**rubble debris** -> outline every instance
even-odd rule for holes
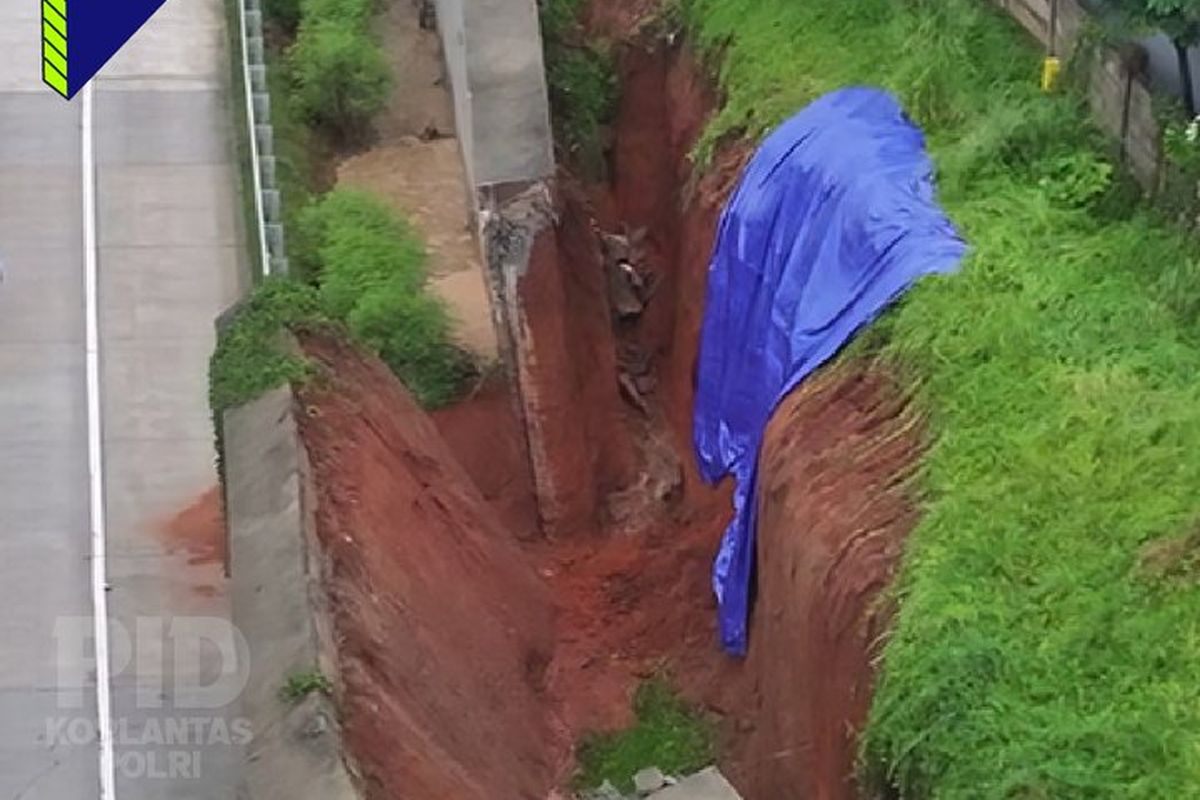
[[[652,274],[647,278],[643,245],[647,231],[643,228],[630,232],[626,227],[623,233],[617,234],[596,230],[600,242],[605,269],[609,284],[610,301],[618,318],[622,320],[635,319],[641,315],[657,282]]]
[[[636,792],[640,796],[646,796],[657,791],[667,785],[667,781],[666,777],[658,767],[649,767],[639,771],[635,774],[633,779]]]
[[[648,416],[649,414],[649,408],[638,386],[635,378],[623,370],[618,372],[618,386],[622,398],[632,405],[642,414]]]
[[[429,31],[436,31],[437,25],[436,6],[434,0],[419,0],[419,26],[422,30]]]

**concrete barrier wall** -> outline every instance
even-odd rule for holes
[[[294,401],[290,388],[284,386],[226,414],[223,420],[227,510],[234,623],[250,643],[249,679],[243,694],[243,712],[253,726],[254,738],[247,750],[244,780],[248,800],[358,800],[359,796],[344,757],[336,712],[328,696],[315,692],[298,702],[288,702],[279,693],[290,675],[319,673],[332,678],[335,674],[330,626],[323,609],[319,560],[311,517],[312,493],[306,456],[293,415]]]
[[[552,135],[550,126],[541,37],[536,0],[436,0],[439,29],[456,109],[456,125],[463,148],[468,175],[474,189],[513,183],[525,183],[546,178],[554,172]]]
[[[1161,161],[1159,124],[1153,113],[1151,91],[1142,68],[1128,63],[1115,48],[1102,46],[1094,59],[1086,65],[1088,96],[1092,110],[1100,126],[1119,141],[1122,157],[1136,180],[1147,190],[1154,190],[1159,184]],[[991,0],[1008,13],[1051,52],[1064,59],[1072,56],[1086,27],[1087,13],[1077,0]]]

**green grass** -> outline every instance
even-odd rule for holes
[[[633,774],[644,768],[657,767],[670,776],[687,774],[702,768],[712,762],[714,755],[714,733],[711,723],[676,697],[663,681],[656,679],[640,685],[633,704],[637,720],[634,728],[618,733],[592,735],[580,744],[578,754],[580,770],[575,781],[580,788],[596,787],[607,780],[623,791],[633,790]]]
[[[933,437],[920,480],[923,516],[911,538],[894,591],[901,602],[863,740],[863,770],[870,778],[890,783],[903,798],[1177,798],[1200,796],[1200,704],[1195,701],[1195,677],[1200,661],[1200,589],[1192,581],[1158,580],[1138,566],[1147,542],[1185,538],[1200,521],[1200,410],[1200,272],[1193,241],[1131,202],[1129,189],[1101,166],[1106,151],[1073,96],[1044,97],[1035,90],[1039,54],[1005,16],[973,0],[857,0],[853,3],[782,0],[691,0],[686,11],[693,35],[715,64],[727,101],[697,147],[701,162],[728,137],[757,136],[823,92],[850,84],[876,84],[894,90],[926,132],[939,169],[942,200],[974,248],[960,275],[924,282],[885,318],[872,338],[881,356],[915,386]]]
[[[294,705],[298,704],[311,694],[316,693],[330,695],[333,690],[332,682],[318,670],[309,671],[290,674],[280,688],[279,693],[280,700],[289,705]]]

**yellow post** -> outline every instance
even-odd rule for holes
[[[1041,78],[1041,88],[1043,92],[1049,92],[1053,90],[1056,84],[1061,68],[1061,63],[1059,58],[1055,56],[1048,56],[1044,59]]]

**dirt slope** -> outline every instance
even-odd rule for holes
[[[552,615],[549,594],[465,471],[458,465],[431,421],[381,363],[331,339],[309,336],[302,345],[323,371],[302,393],[301,432],[312,463],[318,506],[313,510],[327,561],[326,583],[339,651],[340,697],[348,745],[362,769],[370,797],[376,800],[479,800],[544,798],[562,758],[542,690],[552,645]]]
[[[808,798],[819,800],[857,797],[852,777],[857,741],[870,703],[876,647],[889,622],[888,608],[879,603],[881,591],[890,583],[905,537],[917,517],[904,486],[919,453],[919,424],[884,373],[847,365],[813,377],[783,402],[769,424],[760,463],[757,602],[751,626],[751,648],[745,667],[749,690],[744,698],[756,723],[739,746],[742,751],[740,783],[748,798]]]

